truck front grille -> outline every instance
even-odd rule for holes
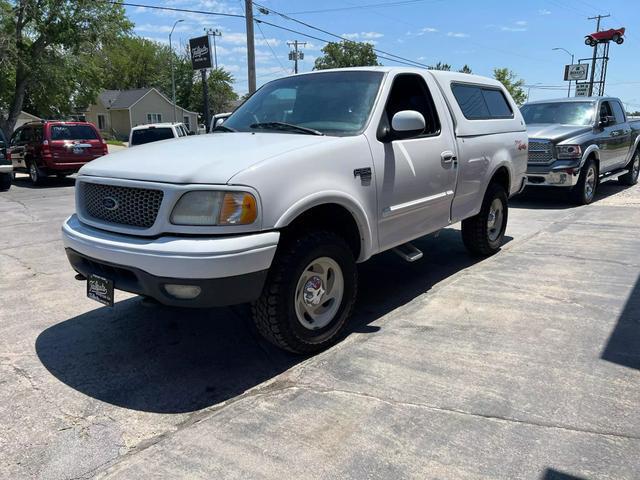
[[[85,215],[94,219],[112,223],[144,228],[149,228],[154,224],[160,208],[164,194],[161,190],[116,186],[86,182],[80,182],[80,199]]]
[[[554,160],[553,149],[553,145],[549,142],[533,141],[529,140],[529,147],[528,162],[531,164],[548,164]]]

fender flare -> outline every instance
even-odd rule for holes
[[[340,191],[324,191],[314,193],[302,198],[289,207],[280,217],[274,225],[276,229],[284,228],[305,212],[317,206],[331,204],[336,204],[344,208],[351,214],[355,221],[360,235],[360,242],[361,244],[360,255],[357,261],[362,262],[369,258],[373,252],[373,232],[372,227],[365,210],[358,200],[350,195]]]
[[[593,144],[588,147],[587,148],[583,154],[579,167],[580,168],[582,168],[586,162],[586,160],[590,157],[592,153],[595,153],[595,157],[598,161],[600,160],[599,155],[600,150],[598,146],[594,144]]]

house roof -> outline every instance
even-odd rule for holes
[[[115,109],[127,109],[129,108],[143,97],[152,89],[150,88],[140,88],[142,89],[122,90],[105,90],[99,94],[99,99],[105,107]]]

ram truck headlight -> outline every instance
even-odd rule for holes
[[[582,155],[581,145],[560,145],[556,146],[557,158],[560,159],[571,159],[580,158]]]
[[[184,193],[173,209],[171,216],[171,223],[176,225],[207,226],[246,225],[254,222],[257,217],[257,203],[255,197],[249,192],[240,192],[199,190]]]

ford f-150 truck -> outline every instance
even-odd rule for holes
[[[113,305],[113,288],[144,295],[167,305],[205,307],[251,302],[253,318],[260,332],[274,344],[294,352],[311,353],[335,343],[354,306],[358,284],[356,264],[391,248],[407,261],[417,260],[422,254],[410,241],[462,220],[463,243],[475,254],[490,255],[499,251],[507,223],[509,197],[524,188],[527,156],[527,134],[521,114],[506,89],[497,81],[473,75],[402,68],[373,68],[327,70],[281,78],[264,85],[209,135],[151,143],[99,159],[82,168],[76,182],[76,213],[63,223],[63,236],[68,258],[81,280],[87,279],[87,296]]]
[[[527,103],[521,109],[526,122],[529,136],[528,184],[533,185],[569,188],[574,201],[579,204],[588,204],[593,201],[599,182],[617,179],[621,184],[632,185],[637,183],[640,170],[640,120],[628,120],[621,102],[617,98],[595,97],[577,97],[572,99],[549,100]]]

